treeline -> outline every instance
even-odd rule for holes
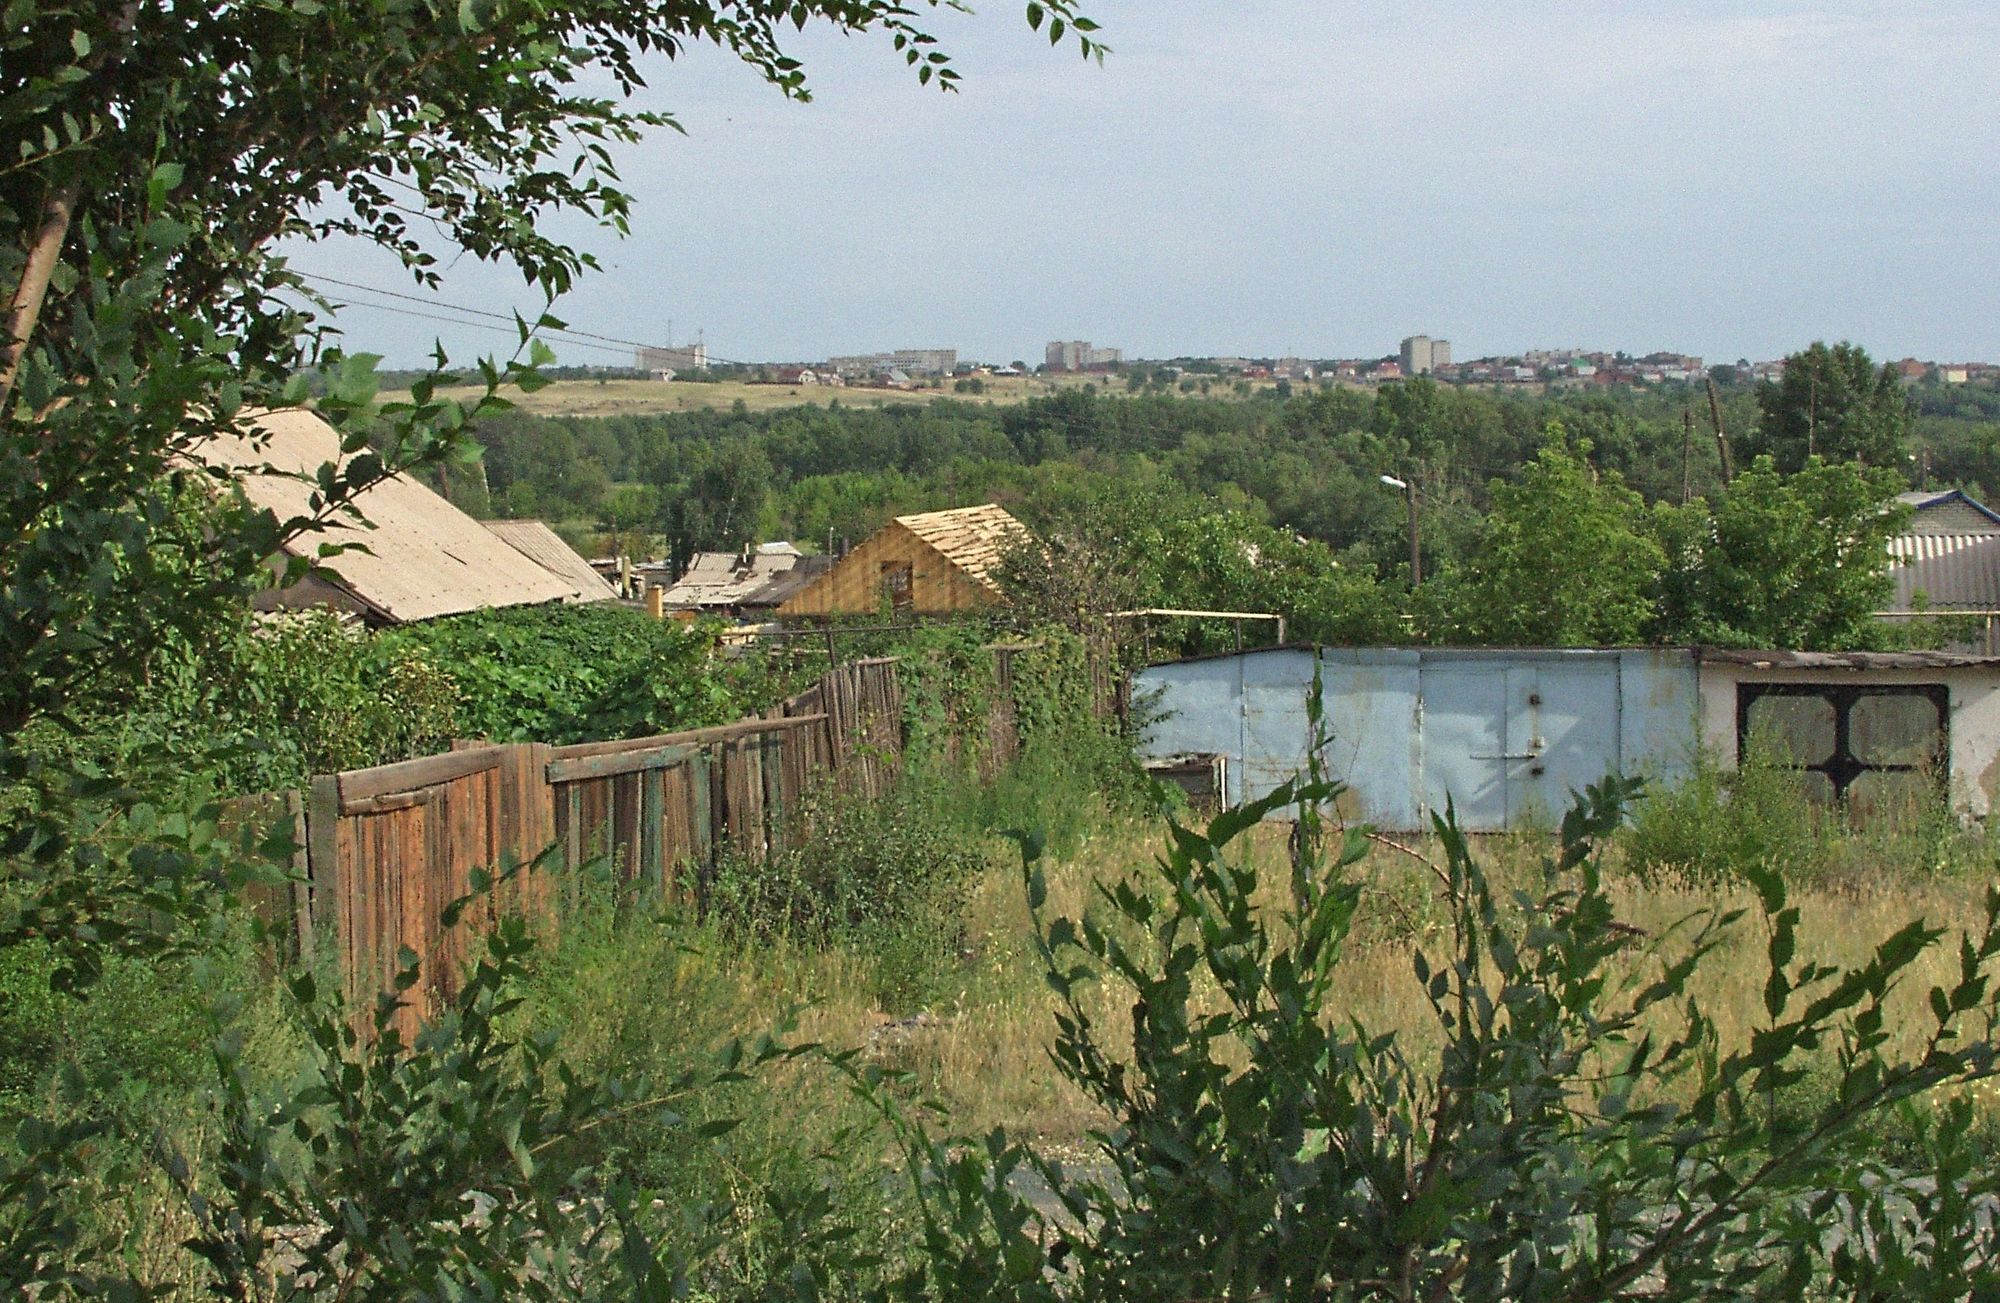
[[[1878,504],[1911,484],[2000,492],[2000,392],[1963,386],[1905,388],[1857,347],[1814,345],[1793,358],[1780,384],[1515,394],[1408,381],[1372,391],[1326,388],[1234,398],[1073,390],[1009,407],[952,400],[891,408],[810,407],[591,418],[499,417],[480,425],[485,464],[450,487],[471,511],[543,517],[677,555],[778,537],[823,549],[858,540],[895,514],[987,500],[1003,501],[1047,535],[1066,535],[1135,581],[1120,586],[1141,603],[1277,608],[1332,637],[1419,637],[1453,641],[1531,635],[1493,612],[1525,601],[1493,587],[1507,547],[1553,545],[1532,523],[1539,512],[1612,523],[1640,538],[1616,603],[1633,617],[1548,615],[1540,641],[1695,637],[1824,645],[1887,636],[1862,617],[1881,597]],[[1779,597],[1743,591],[1744,559],[1719,551],[1767,546],[1834,565],[1863,559],[1861,583],[1841,572],[1841,612],[1767,619]],[[1422,588],[1410,590],[1409,501],[1384,476],[1411,485],[1418,504]],[[1584,531],[1578,563],[1621,554],[1618,544]],[[1754,472],[1768,470],[1732,496],[1725,474]],[[1763,570],[1815,583],[1789,561]],[[1812,459],[1840,468],[1797,480]],[[1751,534],[1725,545],[1718,521]]]

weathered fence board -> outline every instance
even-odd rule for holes
[[[902,762],[902,697],[895,659],[878,657],[842,664],[762,718],[642,738],[571,745],[458,743],[449,753],[311,779],[305,791],[246,798],[236,816],[269,825],[288,818],[302,851],[287,889],[263,891],[252,901],[267,920],[295,932],[299,954],[309,958],[316,938],[332,947],[357,1010],[392,981],[404,948],[421,958],[424,975],[403,1013],[406,1031],[455,991],[481,931],[498,908],[553,922],[551,875],[533,866],[545,853],[572,868],[605,856],[621,879],[663,896],[707,873],[725,853],[759,859],[785,849],[792,820],[819,783],[865,798],[886,795]],[[987,727],[983,771],[1004,764],[1019,747],[1010,691],[1003,690]],[[524,866],[486,901],[474,890],[481,876],[510,865]],[[474,896],[464,928],[444,929],[438,917],[448,903]],[[994,648],[1002,688],[1012,685],[1015,647]]]

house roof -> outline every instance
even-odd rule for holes
[[[724,608],[747,604],[767,605],[761,598],[774,583],[791,580],[795,573],[799,576],[785,591],[787,595],[832,564],[828,558],[805,558],[788,545],[762,545],[746,562],[739,554],[723,552],[695,553],[682,577],[666,589],[663,602],[670,608]],[[820,562],[816,567],[805,566],[808,561]]]
[[[774,609],[794,593],[804,588],[832,567],[835,559],[829,556],[800,556],[793,567],[779,573],[762,585],[742,597],[737,604],[745,609]]]
[[[483,522],[484,527],[516,550],[564,581],[579,588],[583,595],[579,600],[612,600],[617,594],[590,563],[572,548],[544,522],[537,520],[491,520]]]
[[[1890,610],[1905,612],[1915,609],[1915,596],[1922,591],[1931,610],[2000,610],[2000,532],[1983,533],[1915,533],[1898,536],[1889,541],[1892,563],[1888,573],[1896,587]]]
[[[990,504],[895,517],[895,521],[941,554],[973,581],[997,594],[1001,590],[994,576],[1006,545],[1028,535],[1027,528],[997,504]]]
[[[1982,520],[1990,524],[1995,532],[2000,532],[2000,514],[1961,490],[1936,491],[1906,491],[1895,496],[1897,502],[1910,506],[1920,513],[1929,511],[1933,512],[1957,506],[1961,509],[1957,514],[1970,525],[1975,521]]]
[[[320,532],[304,534],[287,545],[288,554],[317,558],[322,543],[360,544],[319,564],[325,578],[372,616],[390,622],[414,621],[483,608],[584,600],[592,594],[535,563],[418,481],[399,474],[369,486],[353,500],[364,520],[342,516]],[[338,433],[317,415],[297,409],[249,415],[240,434],[214,437],[194,447],[191,457],[212,468],[227,471],[252,505],[272,512],[282,521],[311,514],[316,471],[327,462],[345,464]]]

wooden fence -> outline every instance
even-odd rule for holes
[[[670,893],[688,870],[699,875],[733,852],[757,860],[782,849],[807,792],[822,781],[867,797],[886,793],[902,756],[902,702],[894,660],[874,659],[845,664],[763,717],[723,726],[627,740],[554,747],[538,743],[464,744],[450,753],[311,779],[308,792],[271,794],[236,803],[231,818],[271,826],[289,820],[304,854],[294,859],[295,880],[282,889],[260,889],[253,903],[268,921],[290,933],[302,958],[329,944],[357,1008],[389,985],[405,949],[423,960],[423,978],[406,1011],[409,1027],[455,990],[489,904],[474,910],[471,927],[442,928],[438,916],[448,903],[474,893],[476,873],[523,864],[494,897],[496,907],[545,916],[552,902],[544,852],[571,869],[601,857],[625,880]]]

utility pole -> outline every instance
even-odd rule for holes
[[[1816,376],[1809,379],[1808,459],[1815,454],[1816,426],[1816,408],[1817,388]]]
[[[1733,477],[1732,461],[1725,431],[1717,386],[1711,376],[1706,384],[1712,422],[1719,455],[1723,482],[1727,484]]]
[[[1411,482],[1406,492],[1408,503],[1411,585],[1413,591],[1420,586],[1422,577],[1420,542],[1419,510],[1415,484]]]
[[[1682,500],[1684,505],[1691,501],[1691,448],[1694,420],[1691,407],[1683,406],[1683,432],[1682,465],[1683,493]]]
[[[1410,570],[1412,591],[1421,584],[1421,564],[1419,511],[1414,483],[1382,473],[1378,478],[1382,484],[1402,492],[1406,496],[1408,504],[1408,525],[1410,548]]]

